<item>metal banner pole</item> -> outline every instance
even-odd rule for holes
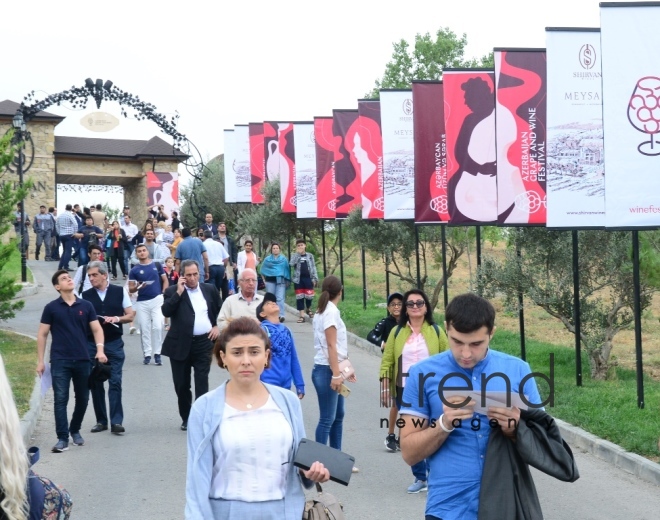
[[[640,259],[639,252],[639,231],[632,231],[633,251],[633,273],[634,295],[634,319],[635,341],[636,361],[637,383],[637,400],[638,408],[644,409],[644,393],[643,370],[642,347],[641,307]]]
[[[582,386],[581,341],[581,312],[580,308],[579,271],[579,252],[578,231],[573,229],[572,234],[573,264],[574,305],[575,350],[576,360],[576,386]]]
[[[366,310],[367,306],[367,291],[366,270],[366,266],[365,249],[363,246],[361,250],[362,274],[363,309]]]
[[[414,225],[415,233],[415,244],[416,266],[416,279],[417,289],[421,289],[420,257],[419,252],[419,227],[416,225]]]
[[[340,219],[338,222],[339,253],[339,259],[340,279],[343,288],[344,285],[344,280],[343,257],[343,247],[342,226],[342,222]],[[345,295],[344,291],[342,289],[342,301],[344,301]]]
[[[444,304],[445,309],[448,304],[448,289],[447,270],[446,247],[446,225],[441,225],[442,259],[443,286]]]

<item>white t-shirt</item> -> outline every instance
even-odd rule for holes
[[[314,348],[317,350],[314,358],[314,363],[320,365],[330,365],[328,358],[327,342],[325,334],[325,330],[334,326],[337,330],[337,340],[336,345],[338,361],[342,361],[348,357],[346,326],[341,318],[339,308],[333,303],[329,301],[323,314],[316,313],[313,320],[314,340]]]
[[[215,499],[236,500],[248,502],[259,502],[283,499],[287,485],[287,476],[293,448],[293,433],[291,427],[283,413],[270,395],[265,405],[254,410],[240,411],[225,403],[221,424],[213,438],[214,464],[212,474],[210,497]]]

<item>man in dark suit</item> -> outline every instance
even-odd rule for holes
[[[194,369],[195,399],[208,392],[208,377],[211,365],[213,344],[219,334],[216,321],[220,308],[220,300],[218,290],[212,285],[199,282],[200,273],[198,263],[193,260],[184,260],[180,267],[180,277],[176,286],[169,287],[165,292],[162,308],[163,315],[170,318],[170,329],[163,344],[162,355],[169,356],[175,390],[178,398],[178,407],[182,422],[181,429],[186,431],[189,413],[193,402],[191,388],[191,369]]]

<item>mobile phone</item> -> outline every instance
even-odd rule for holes
[[[342,383],[342,384],[339,391],[340,395],[341,395],[346,398],[347,397],[350,395],[351,391],[349,387]]]

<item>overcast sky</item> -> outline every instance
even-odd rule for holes
[[[180,113],[179,128],[200,150],[205,160],[223,152],[222,129],[249,122],[269,120],[311,120],[312,116],[331,115],[332,108],[356,108],[356,101],[372,88],[392,53],[392,43],[403,38],[412,42],[416,33],[435,33],[440,26],[468,36],[467,57],[480,56],[497,47],[545,47],[545,27],[599,27],[599,3],[595,0],[466,0],[455,2],[435,0],[407,0],[403,2],[369,2],[362,0],[339,0],[320,2],[293,0],[270,1],[254,0],[241,2],[188,0],[181,2],[163,2],[115,0],[109,2],[33,0],[29,2],[3,2],[3,67],[0,99],[20,101],[27,92],[34,90],[39,97],[84,84],[85,77],[111,79],[118,87],[156,105],[162,114]],[[147,139],[155,135],[165,137],[153,123],[121,119],[118,108],[110,103],[100,109],[120,116],[120,126],[107,133],[93,133],[79,125],[83,113],[58,106],[48,110],[68,117],[57,127],[56,134],[91,137]],[[91,101],[87,113],[97,110]]]

